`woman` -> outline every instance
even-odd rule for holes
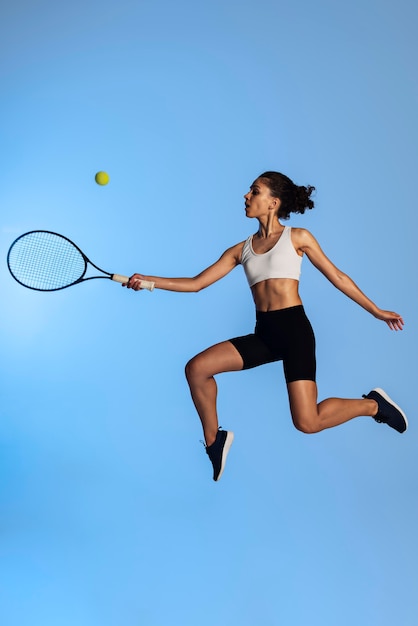
[[[399,314],[378,308],[347,275],[338,269],[325,255],[313,235],[307,229],[286,227],[279,221],[288,219],[291,213],[303,213],[315,205],[310,197],[314,187],[296,186],[286,175],[275,172],[265,172],[256,179],[245,196],[246,217],[258,219],[259,227],[255,234],[225,251],[218,261],[193,278],[165,278],[134,274],[126,285],[136,291],[141,289],[141,279],[154,282],[156,288],[180,292],[196,292],[207,287],[223,277],[238,265],[242,264],[252,291],[256,309],[256,327],[254,333],[222,342],[207,349],[190,360],[186,367],[186,375],[193,401],[202,423],[207,453],[213,465],[213,480],[218,481],[222,474],[228,452],[233,440],[233,432],[219,430],[216,405],[217,386],[213,376],[219,373],[246,369],[282,359],[289,398],[291,415],[296,428],[305,433],[315,433],[338,425],[359,416],[371,416],[378,422],[386,423],[399,432],[404,432],[408,425],[405,413],[380,389],[375,389],[360,399],[329,398],[317,403],[315,340],[310,323],[304,311],[298,288],[302,258],[305,253],[313,264],[332,284],[378,319],[385,321],[391,330],[402,330],[404,322]]]

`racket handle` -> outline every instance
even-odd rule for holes
[[[140,280],[140,286],[142,289],[146,289],[150,291],[154,290],[155,283],[151,281]],[[129,281],[129,277],[122,275],[117,274],[113,274],[111,277],[112,280],[119,283],[126,283]]]

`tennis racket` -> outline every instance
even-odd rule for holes
[[[112,274],[103,270],[89,260],[79,247],[66,237],[57,233],[43,230],[36,230],[23,234],[13,242],[8,252],[7,259],[8,269],[15,280],[20,284],[31,289],[41,291],[57,291],[88,280],[99,278],[105,278],[120,283],[128,283],[129,277],[118,274]],[[155,283],[148,281],[141,281],[141,288],[152,291]],[[85,276],[89,265],[99,271],[102,275]]]

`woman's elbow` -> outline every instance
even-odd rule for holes
[[[330,278],[331,282],[339,289],[341,289],[350,282],[350,279],[348,275],[341,271],[338,271]]]
[[[207,287],[208,285],[203,282],[203,281],[198,278],[200,277],[196,277],[192,279],[191,290],[191,292],[196,293],[200,292],[201,291]]]

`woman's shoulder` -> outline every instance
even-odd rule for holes
[[[297,250],[303,250],[303,248],[308,247],[317,241],[310,231],[304,228],[292,227],[291,230],[291,234],[292,242],[294,246]]]
[[[254,236],[254,234],[251,234],[244,240],[234,245],[229,249],[232,250],[242,250],[244,246],[249,244]]]
[[[306,228],[294,227],[289,227],[291,230],[292,239],[296,240],[305,241],[313,237],[312,233],[308,230]]]
[[[233,256],[236,260],[238,262],[240,261],[242,253],[244,246],[248,240],[249,239],[247,239],[231,246],[224,252],[223,256],[227,255],[228,256]]]

